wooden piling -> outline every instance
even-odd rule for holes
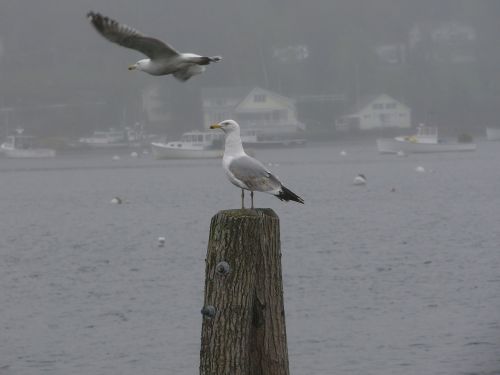
[[[279,225],[279,218],[272,209],[258,209],[254,210],[231,210],[218,212],[212,219],[206,261],[206,272],[200,359],[200,375],[288,375],[289,371],[284,308]]]

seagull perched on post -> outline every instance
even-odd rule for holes
[[[304,200],[300,197],[285,187],[276,176],[271,173],[262,163],[246,154],[243,148],[240,136],[240,128],[237,122],[233,120],[226,120],[209,127],[212,129],[221,129],[225,134],[225,148],[222,163],[225,172],[230,182],[241,189],[242,209],[244,209],[244,190],[249,190],[251,197],[251,208],[254,209],[253,195],[254,197],[254,190],[271,194],[284,201],[293,201],[304,204]]]
[[[98,13],[90,11],[86,16],[95,28],[103,37],[112,42],[124,47],[136,50],[144,54],[149,58],[140,60],[127,68],[130,70],[139,70],[155,76],[172,74],[177,79],[181,81],[186,81],[194,75],[202,73],[205,69],[205,66],[211,63],[219,62],[222,58],[219,56],[208,57],[190,53],[181,53],[177,51],[169,45],[156,38],[149,37],[130,27]]]

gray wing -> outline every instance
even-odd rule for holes
[[[233,174],[234,177],[241,181],[247,186],[249,190],[267,192],[281,188],[281,182],[257,160],[248,156],[244,156],[232,160],[228,167],[229,171]]]
[[[138,31],[126,25],[121,24],[114,20],[100,14],[99,13],[89,12],[87,17],[95,28],[103,37],[112,42],[127,48],[133,49],[141,52],[151,59],[162,58],[168,58],[178,56],[179,54],[175,49],[160,40],[150,37],[144,35]]]

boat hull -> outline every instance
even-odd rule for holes
[[[449,152],[472,151],[476,150],[476,144],[472,143],[417,143],[413,142],[396,140],[397,139],[382,138],[384,139],[377,139],[377,148],[380,153],[426,153]]]
[[[201,149],[191,148],[181,148],[171,147],[161,143],[151,143],[152,151],[154,157],[159,160],[172,159],[201,159],[222,158],[223,154],[223,149],[207,149],[199,148]]]
[[[54,149],[4,149],[3,152],[6,157],[13,158],[48,158],[55,157],[56,153]]]
[[[487,128],[486,130],[487,140],[490,141],[500,141],[500,128]]]
[[[109,148],[125,148],[130,146],[130,144],[128,143],[116,143],[96,142],[91,142],[79,141],[80,145],[87,147],[96,148],[104,148],[102,149]]]
[[[244,147],[259,148],[288,148],[301,147],[305,146],[307,141],[304,139],[291,139],[289,140],[266,140],[252,141],[248,141],[242,140]]]

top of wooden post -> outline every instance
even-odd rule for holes
[[[221,215],[226,216],[233,218],[254,217],[264,217],[266,216],[275,218],[279,218],[277,214],[270,208],[258,208],[256,209],[240,209],[222,210],[217,213],[217,215]]]

